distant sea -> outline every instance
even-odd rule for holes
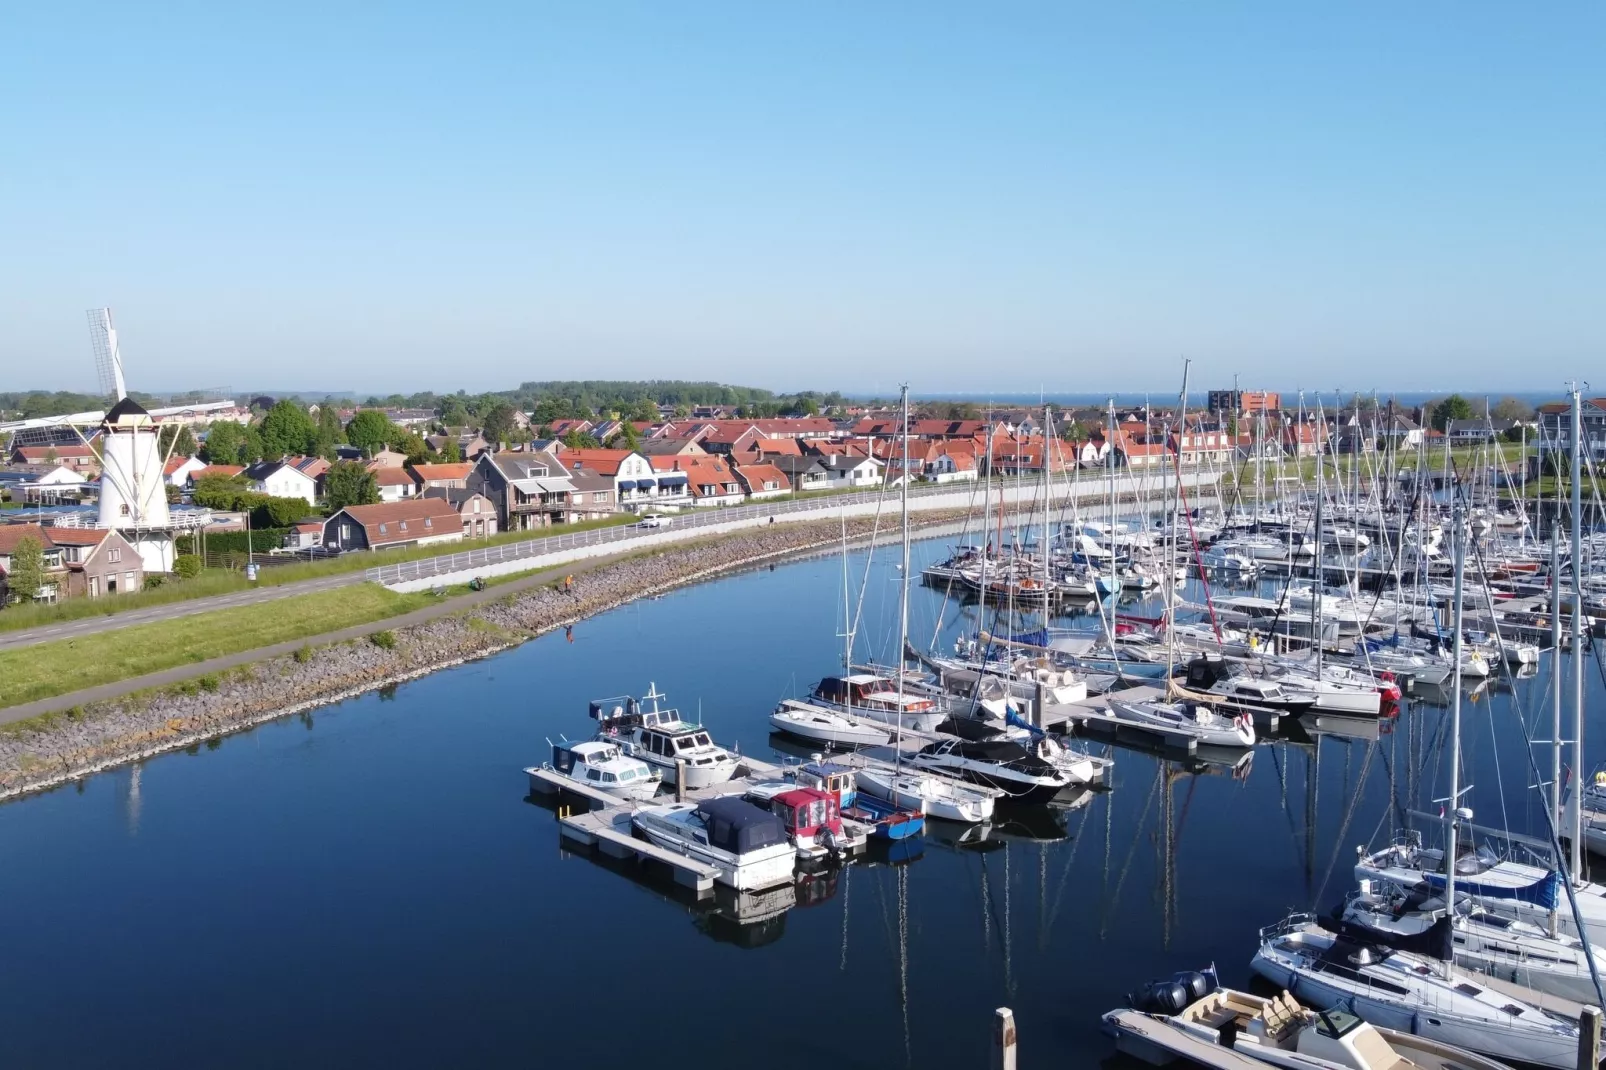
[[[952,401],[988,404],[1002,408],[1028,407],[1050,404],[1058,408],[1078,408],[1104,405],[1113,397],[1118,409],[1148,404],[1159,406],[1175,403],[1177,391],[1127,392],[1114,393],[1082,392],[1069,393],[1035,392],[984,394],[960,392],[942,392],[911,395],[917,401]],[[1506,397],[1513,397],[1533,405],[1562,399],[1561,391],[1479,391],[1459,390],[1477,409],[1480,399],[1487,397],[1491,405]],[[1436,391],[1378,391],[1376,396],[1380,404],[1386,404],[1392,398],[1398,406],[1413,407],[1430,400],[1437,400],[1457,391],[1445,389]],[[1331,408],[1336,400],[1347,406],[1352,401],[1354,392],[1340,393],[1305,391],[1306,407],[1315,407],[1319,398],[1323,406]],[[1299,391],[1280,391],[1283,407],[1290,408],[1297,404]],[[1199,406],[1205,402],[1209,389],[1190,390],[1190,402]],[[1373,392],[1365,391],[1361,396],[1371,397]]]

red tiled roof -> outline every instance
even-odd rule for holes
[[[384,466],[373,472],[378,487],[414,485],[415,480],[413,474],[403,468]]]
[[[760,455],[782,455],[801,456],[801,447],[800,440],[795,438],[761,438],[755,441],[754,445]]]
[[[24,538],[31,537],[43,547],[52,545],[51,540],[39,524],[5,524],[0,526],[0,555],[10,555]]]
[[[16,447],[16,452],[30,463],[47,463],[46,458],[52,454],[58,459],[77,458],[94,458],[94,452],[90,447],[80,444],[66,445],[38,446],[31,447],[27,446]]]
[[[735,472],[749,493],[764,491],[766,482],[775,482],[780,490],[790,490],[790,484],[785,474],[773,464],[761,463],[736,466]]]
[[[412,466],[412,470],[419,480],[427,482],[432,481],[465,480],[475,467],[474,462],[464,462],[460,463],[418,464]]]
[[[98,546],[110,533],[108,529],[51,527],[48,531],[49,541],[58,546]]]
[[[341,511],[363,526],[370,546],[414,540],[436,534],[447,534],[460,530],[460,518],[451,504],[443,498],[423,497],[394,502],[360,506],[349,506]],[[428,519],[437,521],[448,517],[451,523],[445,526],[425,527],[423,522]],[[405,531],[399,526],[404,522],[415,525]],[[388,529],[381,534],[379,527],[383,524]]]
[[[597,448],[575,449],[563,448],[558,451],[558,456],[565,466],[572,468],[584,468],[609,476],[617,475],[620,465],[633,451],[622,449],[607,449]]]

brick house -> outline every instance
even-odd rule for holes
[[[462,522],[457,510],[448,500],[432,497],[421,497],[396,502],[346,507],[323,521],[320,542],[326,549],[344,551],[389,549],[459,541],[463,538]]]
[[[484,495],[495,506],[501,530],[528,530],[573,520],[572,497],[574,486],[567,469],[554,455],[546,451],[517,453],[504,451],[499,453],[481,453],[465,481],[465,488]]]
[[[0,525],[0,588],[6,601],[10,598],[8,578],[12,565],[12,556],[21,540],[31,537],[40,544],[44,561],[44,585],[35,597],[37,601],[53,602],[64,598],[95,597],[140,591],[144,585],[144,568],[137,550],[115,531],[109,529],[48,527],[32,524]]]

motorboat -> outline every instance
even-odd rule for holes
[[[1540,926],[1491,913],[1465,894],[1457,894],[1456,918],[1446,923],[1444,894],[1425,887],[1410,889],[1368,881],[1347,897],[1341,915],[1341,932],[1357,932],[1396,949],[1431,955],[1433,941],[1449,936],[1456,965],[1534,990],[1586,1004],[1598,1000],[1590,972],[1591,956],[1599,973],[1606,974],[1606,958],[1574,937],[1550,933]]]
[[[1481,976],[1437,960],[1338,935],[1320,926],[1309,914],[1297,914],[1261,931],[1261,943],[1251,963],[1251,969],[1274,985],[1297,994],[1304,1003],[1325,1010],[1342,1009],[1374,1025],[1504,1059],[1567,1070],[1576,1067],[1579,1035],[1577,1023],[1484,984]]]
[[[825,677],[815,686],[810,696],[810,703],[831,711],[896,726],[900,724],[907,730],[930,732],[948,713],[933,696],[906,688],[900,692],[897,680],[871,673],[855,673],[850,675]]]
[[[845,819],[868,825],[876,838],[893,841],[919,836],[923,832],[925,817],[923,808],[902,806],[858,792],[857,779],[858,769],[841,764],[821,761],[815,761],[785,769],[783,777],[799,785],[823,791],[837,799],[839,811]]]
[[[638,801],[651,799],[657,792],[662,780],[661,774],[646,762],[625,756],[617,743],[604,740],[552,743],[552,759],[546,768],[584,786],[625,800]]]
[[[816,863],[831,859],[842,859],[863,849],[868,839],[869,827],[842,818],[838,796],[821,789],[798,786],[794,781],[778,780],[752,784],[743,799],[780,818],[800,860],[806,863]]]
[[[938,770],[1002,792],[1002,800],[1027,805],[1047,803],[1072,783],[1071,777],[1020,744],[1006,739],[980,740],[946,739],[929,744],[910,757],[911,764],[917,767]]]
[[[591,715],[600,722],[602,739],[618,744],[625,755],[643,761],[659,770],[663,784],[677,785],[680,769],[684,769],[687,789],[702,789],[731,780],[740,765],[739,757],[714,743],[704,726],[683,721],[677,709],[660,709],[658,702],[663,696],[653,685],[642,701],[651,703],[651,708],[645,708],[633,698],[625,697],[622,704],[610,699],[592,701]]]
[[[953,779],[923,771],[876,764],[856,769],[856,783],[861,796],[870,796],[900,807],[919,811],[927,816],[963,823],[977,823],[991,820],[1001,792],[984,787],[961,783]]]
[[[886,745],[891,739],[891,732],[880,724],[871,723],[810,703],[793,700],[783,700],[770,715],[770,722],[773,728],[801,739],[830,746],[851,748]]]
[[[718,882],[740,890],[760,889],[792,881],[795,870],[795,849],[780,818],[739,798],[727,796],[695,802],[643,806],[631,814],[633,828],[652,843],[715,868]]]
[[[1192,737],[1201,745],[1227,747],[1253,747],[1257,738],[1251,716],[1244,712],[1230,718],[1211,708],[1209,704],[1196,702],[1130,702],[1111,700],[1110,711],[1121,718],[1165,730],[1179,732]]]
[[[1109,1011],[1102,1018],[1104,1029],[1115,1036],[1118,1050],[1158,1066],[1179,1059],[1222,1070],[1259,1070],[1267,1065],[1292,1070],[1511,1070],[1504,1063],[1449,1044],[1373,1025],[1343,1010],[1317,1011],[1302,1005],[1286,991],[1270,997],[1221,987],[1212,970],[1179,974],[1172,981],[1153,983],[1129,996],[1130,1008]]]

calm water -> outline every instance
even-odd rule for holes
[[[1097,1016],[1144,980],[1216,961],[1230,981],[1244,982],[1257,928],[1291,910],[1331,906],[1347,886],[1355,844],[1387,837],[1411,783],[1423,799],[1443,795],[1444,765],[1434,748],[1443,708],[1416,700],[1375,744],[1336,736],[1262,744],[1247,767],[1192,774],[1139,753],[1118,750],[1113,790],[1068,813],[1044,814],[968,847],[932,838],[908,865],[861,864],[798,895],[807,902],[761,924],[739,925],[728,903],[692,906],[670,887],[561,849],[551,810],[527,801],[523,767],[547,757],[546,737],[586,734],[585,700],[659,684],[683,710],[700,711],[720,741],[768,755],[767,710],[834,668],[841,646],[841,561],[823,558],[755,572],[634,605],[496,657],[0,808],[0,1066],[540,1065],[554,1058],[633,1069],[646,1057],[705,1067],[934,1066],[983,1066],[992,1008],[1014,1006],[1029,1064],[1089,1066],[1111,1056]],[[1469,775],[1480,822],[1530,830],[1537,820],[1516,707],[1548,724],[1549,662],[1533,678],[1482,691],[1464,708]],[[870,567],[860,653],[891,652],[898,582],[889,558]],[[928,590],[915,592],[916,642],[966,626],[963,614]],[[917,564],[944,550],[923,542]]]

